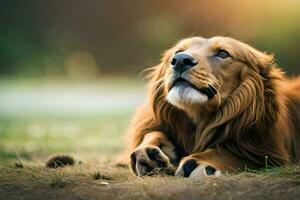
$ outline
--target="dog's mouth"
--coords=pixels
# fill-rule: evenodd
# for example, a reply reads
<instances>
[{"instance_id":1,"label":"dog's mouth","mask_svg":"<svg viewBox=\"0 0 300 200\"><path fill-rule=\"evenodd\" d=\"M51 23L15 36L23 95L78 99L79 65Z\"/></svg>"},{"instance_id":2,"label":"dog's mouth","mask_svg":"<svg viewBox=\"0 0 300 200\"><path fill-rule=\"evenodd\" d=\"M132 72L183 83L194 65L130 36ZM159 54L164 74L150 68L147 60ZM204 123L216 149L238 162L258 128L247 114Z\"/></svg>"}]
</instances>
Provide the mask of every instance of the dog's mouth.
<instances>
[{"instance_id":1,"label":"dog's mouth","mask_svg":"<svg viewBox=\"0 0 300 200\"><path fill-rule=\"evenodd\" d=\"M208 84L208 87L205 87L201 88L197 87L191 83L187 80L181 77L176 79L175 79L172 84L170 89L171 89L176 86L177 87L190 87L198 91L203 94L204 94L209 98L207 99L212 99L217 93L217 91L212 85Z\"/></svg>"}]
</instances>

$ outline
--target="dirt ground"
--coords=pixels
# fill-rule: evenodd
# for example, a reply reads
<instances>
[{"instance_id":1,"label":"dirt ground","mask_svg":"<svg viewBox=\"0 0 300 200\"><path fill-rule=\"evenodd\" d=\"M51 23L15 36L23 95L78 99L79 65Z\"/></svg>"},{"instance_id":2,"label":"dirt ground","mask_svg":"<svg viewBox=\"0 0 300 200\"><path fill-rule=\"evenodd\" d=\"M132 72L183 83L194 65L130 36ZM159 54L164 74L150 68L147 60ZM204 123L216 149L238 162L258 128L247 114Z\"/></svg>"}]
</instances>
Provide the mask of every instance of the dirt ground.
<instances>
[{"instance_id":1,"label":"dirt ground","mask_svg":"<svg viewBox=\"0 0 300 200\"><path fill-rule=\"evenodd\" d=\"M97 199L163 199L186 199L190 200L197 199L268 199L272 200L295 199L300 199L300 167L296 166L285 168L271 169L267 171L259 172L245 172L238 174L227 174L214 178L206 178L202 180L197 180L159 175L141 178L133 176L129 169L111 166L107 164L103 165L95 164L87 164L83 163L72 166L56 169L49 169L41 165L33 165L29 163L21 165L17 163L12 166L0 166L0 199L24 200L47 199L63 200L74 199L82 200Z\"/></svg>"}]
</instances>

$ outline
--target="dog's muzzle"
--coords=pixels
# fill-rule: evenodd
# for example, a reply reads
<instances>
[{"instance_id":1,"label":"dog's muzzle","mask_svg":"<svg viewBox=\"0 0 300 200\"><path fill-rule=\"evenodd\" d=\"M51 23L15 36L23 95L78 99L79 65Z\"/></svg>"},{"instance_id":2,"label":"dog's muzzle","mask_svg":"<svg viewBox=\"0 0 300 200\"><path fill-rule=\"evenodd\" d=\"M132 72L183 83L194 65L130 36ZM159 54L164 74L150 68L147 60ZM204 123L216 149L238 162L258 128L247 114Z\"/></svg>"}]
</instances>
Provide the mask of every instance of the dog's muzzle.
<instances>
[{"instance_id":1,"label":"dog's muzzle","mask_svg":"<svg viewBox=\"0 0 300 200\"><path fill-rule=\"evenodd\" d=\"M204 94L209 98L207 99L212 99L217 93L217 91L213 86L209 84L208 87L199 88L194 85L185 79L180 77L175 80L174 81L171 87L172 88L178 85L184 84L187 85L200 92L203 94Z\"/></svg>"}]
</instances>

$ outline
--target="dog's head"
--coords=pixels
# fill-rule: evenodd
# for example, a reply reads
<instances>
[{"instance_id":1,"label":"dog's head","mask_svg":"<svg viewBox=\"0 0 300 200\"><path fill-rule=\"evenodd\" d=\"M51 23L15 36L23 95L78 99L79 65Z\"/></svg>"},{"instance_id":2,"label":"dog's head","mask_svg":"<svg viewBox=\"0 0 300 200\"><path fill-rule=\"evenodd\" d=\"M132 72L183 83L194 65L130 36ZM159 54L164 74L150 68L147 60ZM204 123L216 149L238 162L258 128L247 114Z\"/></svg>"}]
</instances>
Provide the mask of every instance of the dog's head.
<instances>
[{"instance_id":1,"label":"dog's head","mask_svg":"<svg viewBox=\"0 0 300 200\"><path fill-rule=\"evenodd\" d=\"M172 48L167 51L163 57L161 64L157 66L153 76L156 92L163 88L163 95L166 101L178 108L185 111L195 113L196 110L212 111L216 109L225 102L228 97L234 94L245 80L247 80L249 74L256 76L254 79L258 79L263 82L265 70L273 64L273 56L261 52L253 48L246 44L231 38L225 37L215 37L207 39L200 37L193 37L181 41Z\"/></svg>"}]
</instances>

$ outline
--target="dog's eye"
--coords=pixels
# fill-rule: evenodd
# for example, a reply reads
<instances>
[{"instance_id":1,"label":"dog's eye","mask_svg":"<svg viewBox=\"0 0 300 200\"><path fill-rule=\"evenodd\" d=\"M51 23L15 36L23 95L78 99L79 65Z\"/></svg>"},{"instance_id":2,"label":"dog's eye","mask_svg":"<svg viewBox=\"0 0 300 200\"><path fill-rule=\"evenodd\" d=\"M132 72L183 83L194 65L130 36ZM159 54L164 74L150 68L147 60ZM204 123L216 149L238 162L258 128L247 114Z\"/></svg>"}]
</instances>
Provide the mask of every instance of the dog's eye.
<instances>
[{"instance_id":1,"label":"dog's eye","mask_svg":"<svg viewBox=\"0 0 300 200\"><path fill-rule=\"evenodd\" d=\"M225 58L229 57L230 55L227 51L223 50L219 50L216 55L219 57L224 59Z\"/></svg>"}]
</instances>

